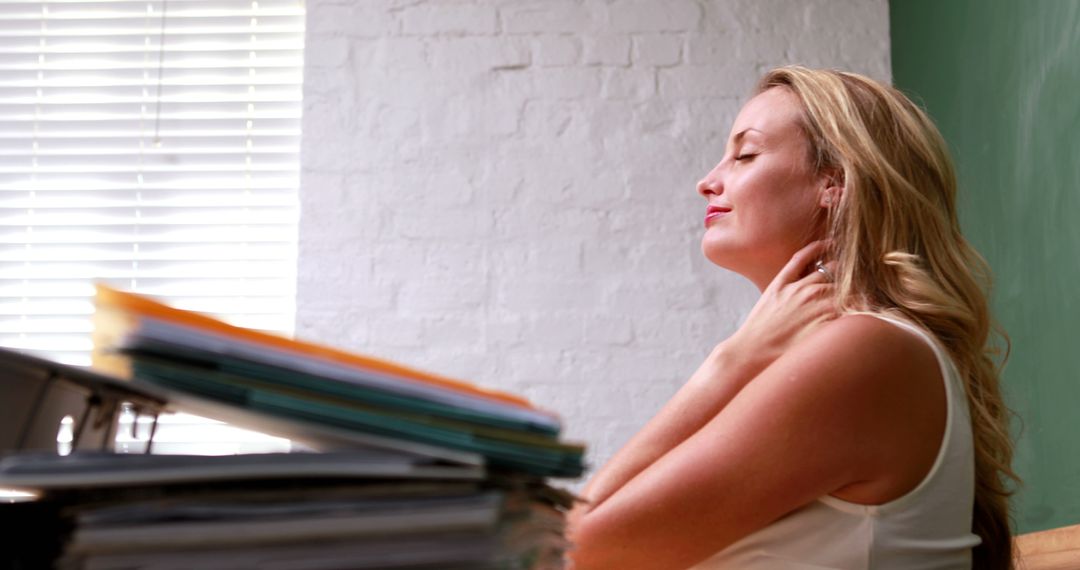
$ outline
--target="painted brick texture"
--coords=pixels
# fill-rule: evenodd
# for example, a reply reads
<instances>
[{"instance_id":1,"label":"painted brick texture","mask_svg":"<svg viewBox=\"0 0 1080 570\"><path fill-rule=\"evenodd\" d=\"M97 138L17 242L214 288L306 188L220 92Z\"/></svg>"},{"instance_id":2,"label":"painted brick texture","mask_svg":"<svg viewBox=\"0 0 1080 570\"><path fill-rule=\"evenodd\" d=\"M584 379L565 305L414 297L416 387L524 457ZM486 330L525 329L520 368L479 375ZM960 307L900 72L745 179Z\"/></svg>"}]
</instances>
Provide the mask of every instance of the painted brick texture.
<instances>
[{"instance_id":1,"label":"painted brick texture","mask_svg":"<svg viewBox=\"0 0 1080 570\"><path fill-rule=\"evenodd\" d=\"M297 334L523 394L564 417L568 437L589 443L589 464L600 465L672 395L715 344L733 331L755 300L757 291L742 278L711 266L698 252L704 203L694 192L695 183L721 156L729 125L762 71L787 63L845 68L889 79L887 0L362 0L309 0L304 97Z\"/></svg>"}]
</instances>

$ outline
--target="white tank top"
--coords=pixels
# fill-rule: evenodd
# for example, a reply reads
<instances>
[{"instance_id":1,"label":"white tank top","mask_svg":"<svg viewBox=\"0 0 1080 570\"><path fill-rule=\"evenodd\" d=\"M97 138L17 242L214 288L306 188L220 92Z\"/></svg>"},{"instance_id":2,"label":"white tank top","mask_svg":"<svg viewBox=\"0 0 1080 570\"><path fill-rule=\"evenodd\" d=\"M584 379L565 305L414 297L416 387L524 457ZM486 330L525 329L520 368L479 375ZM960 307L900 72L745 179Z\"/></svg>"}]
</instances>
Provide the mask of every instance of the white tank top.
<instances>
[{"instance_id":1,"label":"white tank top","mask_svg":"<svg viewBox=\"0 0 1080 570\"><path fill-rule=\"evenodd\" d=\"M971 565L971 548L980 543L979 537L971 532L974 500L974 460L971 427L964 388L949 354L925 331L907 322L875 314L872 315L914 333L930 345L936 355L945 384L948 410L944 435L935 462L926 476L912 491L897 499L881 505L860 505L829 496L824 496L731 545L690 570L808 570L812 569L877 570L970 569Z\"/></svg>"}]
</instances>

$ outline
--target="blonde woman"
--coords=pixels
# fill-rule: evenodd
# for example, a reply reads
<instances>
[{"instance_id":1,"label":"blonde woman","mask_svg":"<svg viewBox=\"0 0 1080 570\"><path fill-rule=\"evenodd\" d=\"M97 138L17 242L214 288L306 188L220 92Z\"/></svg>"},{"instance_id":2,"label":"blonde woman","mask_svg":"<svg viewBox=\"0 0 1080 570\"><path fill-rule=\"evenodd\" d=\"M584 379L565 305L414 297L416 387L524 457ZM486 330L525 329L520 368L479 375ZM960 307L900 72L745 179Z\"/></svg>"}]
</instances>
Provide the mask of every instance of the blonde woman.
<instances>
[{"instance_id":1,"label":"blonde woman","mask_svg":"<svg viewBox=\"0 0 1080 570\"><path fill-rule=\"evenodd\" d=\"M985 263L961 235L956 214L956 181L944 142L929 118L899 91L857 74L787 67L768 73L734 122L723 158L696 188L706 201L702 250L711 262L746 276L763 291L742 328L719 345L672 400L593 477L583 493L589 503L571 514L572 563L576 569L700 568L763 569L894 569L1011 568L1008 502L1012 448L991 350Z\"/></svg>"}]
</instances>

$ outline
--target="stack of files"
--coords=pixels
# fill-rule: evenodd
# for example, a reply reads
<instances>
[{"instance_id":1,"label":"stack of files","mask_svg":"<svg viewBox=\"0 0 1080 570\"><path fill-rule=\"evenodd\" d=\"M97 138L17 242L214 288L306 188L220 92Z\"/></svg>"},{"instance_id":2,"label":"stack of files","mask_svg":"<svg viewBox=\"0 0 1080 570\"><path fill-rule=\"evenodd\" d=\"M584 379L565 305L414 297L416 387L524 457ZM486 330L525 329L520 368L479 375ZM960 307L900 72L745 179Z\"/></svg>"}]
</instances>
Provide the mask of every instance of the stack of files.
<instances>
[{"instance_id":1,"label":"stack of files","mask_svg":"<svg viewBox=\"0 0 1080 570\"><path fill-rule=\"evenodd\" d=\"M559 419L518 396L371 357L237 327L200 314L176 309L149 298L101 286L97 292L93 358L95 373L163 405L160 409L196 414L292 440L304 453L211 457L101 453L79 449L67 458L23 451L0 459L0 486L40 492L41 502L60 515L65 529L56 567L64 569L178 570L182 568L312 570L336 568L435 569L510 569L559 568L568 545L564 538L564 515L574 497L548 484L548 478L580 476L584 446L561 440Z\"/></svg>"},{"instance_id":2,"label":"stack of files","mask_svg":"<svg viewBox=\"0 0 1080 570\"><path fill-rule=\"evenodd\" d=\"M465 464L482 464L490 470L546 477L577 477L583 472L583 446L559 440L559 419L515 395L487 389L383 360L228 325L206 316L170 307L148 298L99 285L96 299L94 368L122 378L134 378L166 390L172 402L184 402L186 409L242 426L293 439L323 450L330 439L345 447L363 446L405 451Z\"/></svg>"},{"instance_id":3,"label":"stack of files","mask_svg":"<svg viewBox=\"0 0 1080 570\"><path fill-rule=\"evenodd\" d=\"M8 545L0 555L18 561L51 559L63 570L296 569L374 568L411 570L559 568L565 552L564 515L573 497L547 484L549 477L577 477L582 471L583 446L562 441L557 417L512 394L487 389L382 360L235 327L198 314L175 309L144 297L103 287L98 290L93 373L0 350L0 381L16 390L32 389L34 409L41 409L52 396L43 388L63 384L70 405L17 422L32 427L44 420L43 434L63 412L75 417L74 453L65 457L41 451L49 445L27 445L34 438L17 437L0 459L0 487L32 491L38 501L0 509L0 522L15 524L29 512L37 523L19 536L47 538L49 557L37 556L35 544ZM115 431L120 397L154 416L162 411L189 412L290 439L307 453L224 456L130 455L101 451ZM17 385L4 370L18 364ZM92 429L103 434L87 442Z\"/></svg>"},{"instance_id":4,"label":"stack of files","mask_svg":"<svg viewBox=\"0 0 1080 570\"><path fill-rule=\"evenodd\" d=\"M56 566L61 569L112 570L248 569L311 570L353 568L430 570L434 569L559 568L564 551L562 511L569 505L569 496L531 479L506 475L494 478L478 467L445 465L442 461L387 451L358 450L332 453L265 454L218 457L114 454L81 452L67 457L25 453L0 459L0 485L36 489L68 515L72 530Z\"/></svg>"}]
</instances>

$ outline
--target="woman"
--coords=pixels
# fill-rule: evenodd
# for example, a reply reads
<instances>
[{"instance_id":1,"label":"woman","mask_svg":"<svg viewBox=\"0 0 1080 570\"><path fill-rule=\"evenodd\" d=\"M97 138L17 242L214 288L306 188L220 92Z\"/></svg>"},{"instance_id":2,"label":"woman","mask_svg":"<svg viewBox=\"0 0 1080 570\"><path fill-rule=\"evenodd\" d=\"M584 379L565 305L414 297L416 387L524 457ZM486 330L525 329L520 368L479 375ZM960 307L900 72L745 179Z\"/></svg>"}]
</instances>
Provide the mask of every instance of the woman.
<instances>
[{"instance_id":1,"label":"woman","mask_svg":"<svg viewBox=\"0 0 1080 570\"><path fill-rule=\"evenodd\" d=\"M589 503L570 514L575 569L690 568L861 568L888 569L1012 567L1006 481L1013 478L1007 419L988 345L991 324L985 293L986 264L961 236L956 214L954 174L942 138L927 116L898 91L857 74L786 67L768 73L734 122L723 159L697 186L707 203L702 251L710 261L748 277L763 293L740 330L718 346L674 398L595 475L582 494Z\"/></svg>"}]
</instances>

